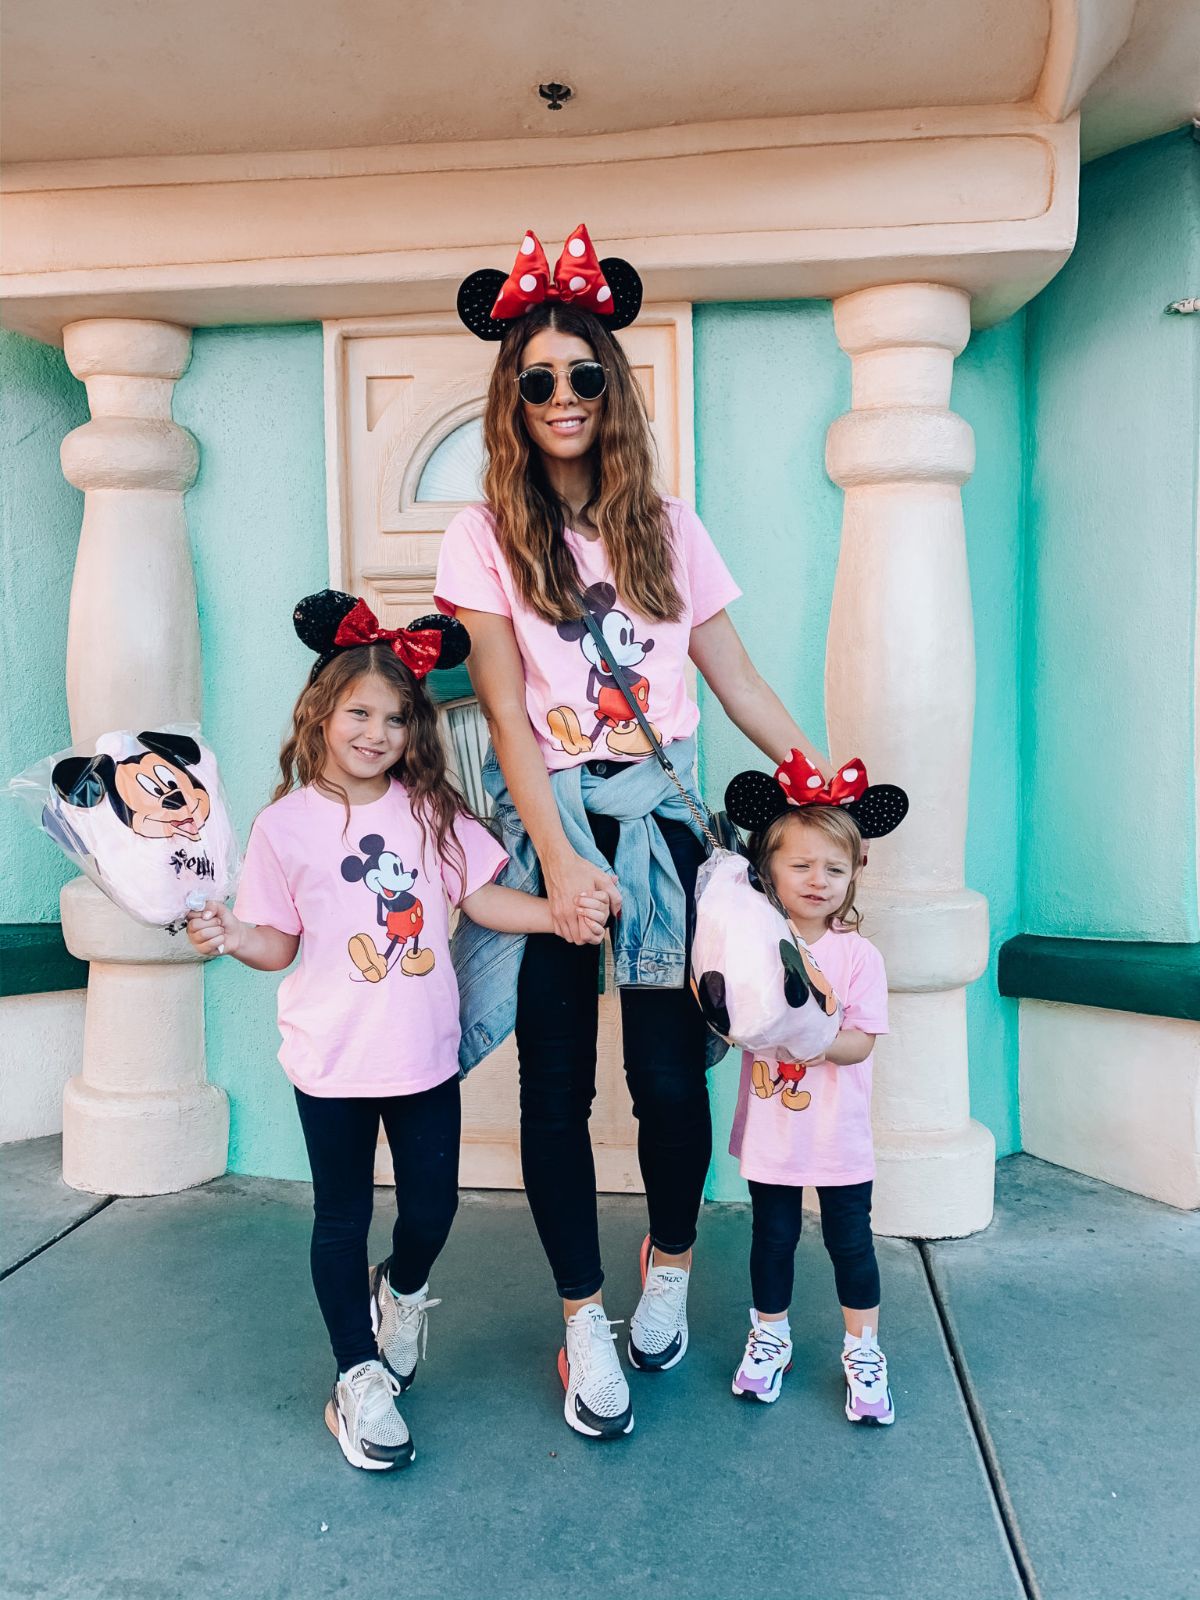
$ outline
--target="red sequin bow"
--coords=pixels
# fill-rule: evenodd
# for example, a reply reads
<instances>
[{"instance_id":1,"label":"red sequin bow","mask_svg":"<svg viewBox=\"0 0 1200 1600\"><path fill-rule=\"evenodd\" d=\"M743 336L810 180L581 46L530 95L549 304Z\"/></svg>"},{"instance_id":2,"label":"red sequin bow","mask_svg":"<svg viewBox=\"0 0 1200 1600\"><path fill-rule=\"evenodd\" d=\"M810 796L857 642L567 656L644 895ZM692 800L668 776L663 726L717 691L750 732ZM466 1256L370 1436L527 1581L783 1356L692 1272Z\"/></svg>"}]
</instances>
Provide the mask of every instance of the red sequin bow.
<instances>
[{"instance_id":1,"label":"red sequin bow","mask_svg":"<svg viewBox=\"0 0 1200 1600\"><path fill-rule=\"evenodd\" d=\"M334 639L335 647L347 648L380 642L388 643L396 656L418 679L422 679L436 666L442 648L443 636L439 629L385 629L380 627L378 620L364 600L359 599L356 606L341 620Z\"/></svg>"},{"instance_id":2,"label":"red sequin bow","mask_svg":"<svg viewBox=\"0 0 1200 1600\"><path fill-rule=\"evenodd\" d=\"M776 770L775 777L784 790L789 803L799 806L812 805L846 805L858 800L869 786L864 764L856 758L848 762L826 783L819 772L801 751L792 749L785 761Z\"/></svg>"},{"instance_id":3,"label":"red sequin bow","mask_svg":"<svg viewBox=\"0 0 1200 1600\"><path fill-rule=\"evenodd\" d=\"M613 307L612 291L606 282L585 225L580 224L567 239L551 278L547 258L540 242L532 231L527 231L519 250L513 271L500 289L491 311L491 318L497 320L512 319L547 299L578 303L585 309L601 315L611 315Z\"/></svg>"}]
</instances>

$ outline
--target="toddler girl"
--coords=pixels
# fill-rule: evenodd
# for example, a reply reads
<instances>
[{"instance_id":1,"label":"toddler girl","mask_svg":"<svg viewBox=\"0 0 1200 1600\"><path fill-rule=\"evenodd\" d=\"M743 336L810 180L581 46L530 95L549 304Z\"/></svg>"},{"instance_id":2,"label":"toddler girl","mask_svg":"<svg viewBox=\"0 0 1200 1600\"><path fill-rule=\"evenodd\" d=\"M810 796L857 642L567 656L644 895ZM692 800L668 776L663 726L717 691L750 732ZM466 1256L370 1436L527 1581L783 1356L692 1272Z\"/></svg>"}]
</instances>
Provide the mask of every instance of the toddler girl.
<instances>
[{"instance_id":1,"label":"toddler girl","mask_svg":"<svg viewBox=\"0 0 1200 1600\"><path fill-rule=\"evenodd\" d=\"M281 971L301 959L279 987L280 1061L293 1086L314 1182L311 1273L338 1369L324 1417L349 1463L383 1471L411 1463L415 1449L394 1398L411 1384L426 1335L430 1269L446 1240L456 1208L460 1125L458 991L448 951L448 900L485 927L515 932L552 932L548 903L493 883L507 857L449 780L434 707L422 683L429 670L457 666L470 650L465 628L445 616L427 617L401 630L382 630L363 600L326 590L296 607L295 629L319 657L296 704L273 801L254 822L234 911L213 900L188 920L190 941L204 954L227 954L258 971ZM397 1214L390 1257L368 1275L367 1240L372 1215L375 1147L381 1119L394 1161ZM599 943L609 903L598 899L579 902L580 938Z\"/></svg>"},{"instance_id":2,"label":"toddler girl","mask_svg":"<svg viewBox=\"0 0 1200 1600\"><path fill-rule=\"evenodd\" d=\"M803 1185L817 1188L824 1244L831 1258L845 1325L842 1359L846 1385L845 1414L851 1422L891 1423L895 1418L885 1359L878 1343L880 1280L869 1219L874 1167L870 1115L873 1040L887 1031L887 985L882 958L858 930L855 893L866 858L863 839L891 831L904 815L908 800L893 786L868 787L861 761L846 765L828 786L800 753L793 751L774 779L745 774L730 786L758 825L750 840L750 856L763 884L812 954L843 1005L843 1027L823 1058L798 1064L770 1052L745 1053L730 1147L749 1183L753 1216L750 1267L753 1302L750 1334L732 1385L734 1394L774 1403L794 1353L788 1314L793 1289L794 1255L801 1231ZM747 778L760 790L747 807ZM738 821L738 807L727 798L731 817Z\"/></svg>"}]
</instances>

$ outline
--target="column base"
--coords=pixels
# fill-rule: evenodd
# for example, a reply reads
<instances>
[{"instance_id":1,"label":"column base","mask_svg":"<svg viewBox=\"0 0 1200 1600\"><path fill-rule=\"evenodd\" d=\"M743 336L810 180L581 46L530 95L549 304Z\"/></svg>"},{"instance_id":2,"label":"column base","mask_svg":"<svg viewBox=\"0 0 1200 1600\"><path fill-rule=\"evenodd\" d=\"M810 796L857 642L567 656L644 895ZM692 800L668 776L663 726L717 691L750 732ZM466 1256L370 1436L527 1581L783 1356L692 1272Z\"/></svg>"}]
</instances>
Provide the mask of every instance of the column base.
<instances>
[{"instance_id":1,"label":"column base","mask_svg":"<svg viewBox=\"0 0 1200 1600\"><path fill-rule=\"evenodd\" d=\"M995 1142L990 1130L971 1120L964 1127L951 1133L885 1132L875 1135L877 1174L873 1194L872 1225L875 1232L883 1236L931 1239L961 1237L983 1230L990 1222L993 1214Z\"/></svg>"},{"instance_id":2,"label":"column base","mask_svg":"<svg viewBox=\"0 0 1200 1600\"><path fill-rule=\"evenodd\" d=\"M174 1193L223 1175L227 1164L229 1109L224 1091L206 1082L158 1093L96 1090L77 1076L68 1081L63 1095L63 1179L72 1188L99 1194L131 1196Z\"/></svg>"}]
</instances>

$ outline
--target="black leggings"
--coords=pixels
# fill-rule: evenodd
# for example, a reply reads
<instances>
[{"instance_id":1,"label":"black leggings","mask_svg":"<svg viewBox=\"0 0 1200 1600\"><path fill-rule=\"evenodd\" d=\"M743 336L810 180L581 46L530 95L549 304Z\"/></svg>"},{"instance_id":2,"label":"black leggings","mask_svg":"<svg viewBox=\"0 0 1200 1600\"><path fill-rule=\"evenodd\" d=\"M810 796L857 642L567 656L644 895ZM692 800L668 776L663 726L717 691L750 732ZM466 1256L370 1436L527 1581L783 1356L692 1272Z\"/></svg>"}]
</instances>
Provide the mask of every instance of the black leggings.
<instances>
[{"instance_id":1,"label":"black leggings","mask_svg":"<svg viewBox=\"0 0 1200 1600\"><path fill-rule=\"evenodd\" d=\"M801 1234L803 1189L798 1186L773 1184L749 1180L753 1219L750 1270L754 1309L773 1316L787 1311L793 1295L794 1255ZM848 1309L871 1310L880 1303L880 1281L870 1223L871 1181L853 1185L817 1187L823 1240L832 1261L839 1303Z\"/></svg>"},{"instance_id":2,"label":"black leggings","mask_svg":"<svg viewBox=\"0 0 1200 1600\"><path fill-rule=\"evenodd\" d=\"M521 1151L524 1182L532 1214L561 1297L580 1300L598 1291L603 1282L597 1224L596 1179L588 1125L595 1092L599 946L573 946L553 935L529 936L519 976L516 1030L520 1072ZM706 1027L690 988L623 988L620 993L625 1071L638 1124L638 1160L645 1185L651 1241L663 1253L680 1254L691 1248L713 1143L706 1077ZM705 851L686 824L658 820L687 898L690 925L696 874ZM589 816L599 849L612 860L619 828L612 818Z\"/></svg>"},{"instance_id":3,"label":"black leggings","mask_svg":"<svg viewBox=\"0 0 1200 1600\"><path fill-rule=\"evenodd\" d=\"M399 1293L414 1293L426 1284L431 1266L445 1244L458 1203L458 1160L461 1119L459 1079L455 1076L433 1088L408 1095L383 1098L322 1098L294 1090L313 1177L315 1217L309 1256L314 1287L340 1372L378 1355L369 1310L367 1241L374 1205L373 1172L379 1125L382 1120L395 1165L397 1214L388 1269L391 1286Z\"/></svg>"}]
</instances>

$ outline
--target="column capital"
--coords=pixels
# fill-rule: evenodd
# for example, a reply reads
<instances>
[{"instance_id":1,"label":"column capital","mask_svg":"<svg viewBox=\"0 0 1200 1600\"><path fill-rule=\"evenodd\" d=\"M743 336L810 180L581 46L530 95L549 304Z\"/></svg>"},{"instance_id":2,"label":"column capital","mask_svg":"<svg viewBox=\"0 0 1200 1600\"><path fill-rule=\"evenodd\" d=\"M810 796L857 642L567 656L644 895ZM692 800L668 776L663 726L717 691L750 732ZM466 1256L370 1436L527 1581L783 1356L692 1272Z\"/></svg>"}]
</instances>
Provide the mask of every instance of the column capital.
<instances>
[{"instance_id":1,"label":"column capital","mask_svg":"<svg viewBox=\"0 0 1200 1600\"><path fill-rule=\"evenodd\" d=\"M96 375L150 378L178 380L190 362L192 333L190 328L162 321L121 318L93 318L67 324L63 329L64 351L68 365L76 377L84 381Z\"/></svg>"},{"instance_id":2,"label":"column capital","mask_svg":"<svg viewBox=\"0 0 1200 1600\"><path fill-rule=\"evenodd\" d=\"M926 346L941 348L956 356L965 347L970 335L970 296L961 289L934 283L917 282L892 284L860 290L834 300L833 304L835 332L841 347L853 356L884 348Z\"/></svg>"}]
</instances>

